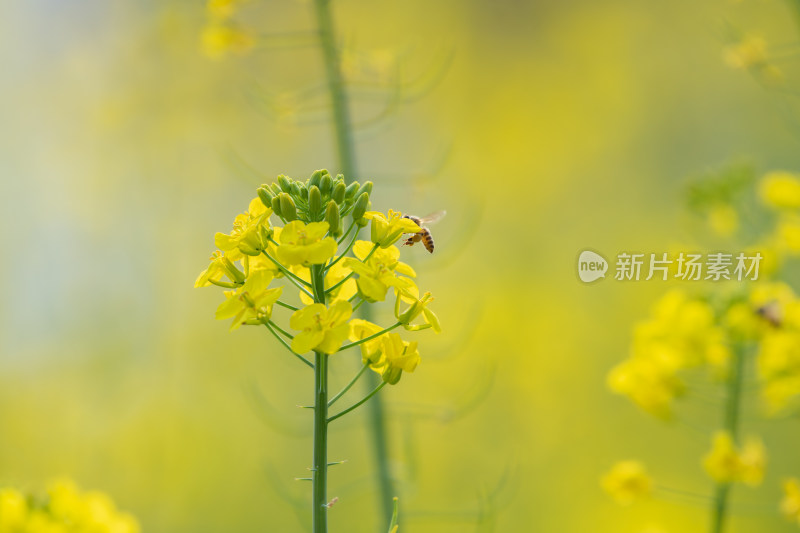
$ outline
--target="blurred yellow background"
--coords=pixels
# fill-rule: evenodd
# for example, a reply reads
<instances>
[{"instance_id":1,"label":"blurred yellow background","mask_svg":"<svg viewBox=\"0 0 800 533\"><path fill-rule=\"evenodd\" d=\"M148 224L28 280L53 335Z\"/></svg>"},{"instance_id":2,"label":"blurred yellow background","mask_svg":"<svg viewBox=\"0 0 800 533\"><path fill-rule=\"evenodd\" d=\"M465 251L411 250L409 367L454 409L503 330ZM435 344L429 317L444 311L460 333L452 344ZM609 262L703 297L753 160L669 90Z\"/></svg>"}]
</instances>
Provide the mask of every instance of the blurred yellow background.
<instances>
[{"instance_id":1,"label":"blurred yellow background","mask_svg":"<svg viewBox=\"0 0 800 533\"><path fill-rule=\"evenodd\" d=\"M357 130L358 179L375 181L374 208L420 214L446 208L449 216L433 229L438 251L430 257L417 247L402 252L433 294L445 333L421 335L422 365L382 395L390 413L390 448L405 520L400 531L607 532L706 531L707 507L658 499L621 510L599 489L599 478L617 458L641 458L664 484L703 493L711 487L699 464L709 439L684 427L652 420L606 389L606 372L627 355L631 326L667 288L661 282L579 284L574 263L581 249L667 251L676 242L694 242L696 229L681 216L684 178L743 156L759 167L797 169L800 128L793 92L769 90L722 61L728 27L756 32L775 43L798 42L797 13L777 0L641 2L627 1L334 2L336 21L353 70L366 69L367 82L353 86L356 122L367 121L390 102L387 120ZM319 167L338 172L323 91L320 53L314 46L262 47L215 61L202 54L200 40L207 17L202 1L31 0L0 5L0 222L4 259L0 264L0 483L36 489L55 476L69 476L85 487L105 490L150 532L307 531L304 477L311 458L310 415L296 408L311 398L306 371L257 327L231 333L213 317L220 293L191 287L213 249L213 232L226 231L260 184L284 173L300 180ZM349 462L331 469L330 493L341 500L330 510L331 532L384 532L373 485L371 456L361 412L332 431L330 458ZM797 423L760 422L752 407L743 424L764 436L774 468L761 488L736 490L731 532L793 531L774 511L782 475L800 474ZM260 34L312 29L311 5L306 2L253 0L242 8L242 22ZM710 432L719 422L717 411L699 408L686 416ZM399 100L393 81L394 60L415 87L401 88ZM792 70L800 56L782 55L787 87L794 88ZM494 489L496 518L475 524ZM335 368L333 379L343 383L358 363Z\"/></svg>"}]
</instances>

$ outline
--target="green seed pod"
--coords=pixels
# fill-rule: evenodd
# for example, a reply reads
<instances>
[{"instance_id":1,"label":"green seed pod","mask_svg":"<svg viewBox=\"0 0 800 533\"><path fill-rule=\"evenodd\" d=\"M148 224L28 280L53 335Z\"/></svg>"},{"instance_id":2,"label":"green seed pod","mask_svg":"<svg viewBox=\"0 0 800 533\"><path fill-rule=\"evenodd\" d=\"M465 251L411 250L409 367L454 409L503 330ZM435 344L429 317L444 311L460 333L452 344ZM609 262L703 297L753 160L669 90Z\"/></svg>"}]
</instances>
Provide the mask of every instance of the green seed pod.
<instances>
[{"instance_id":1,"label":"green seed pod","mask_svg":"<svg viewBox=\"0 0 800 533\"><path fill-rule=\"evenodd\" d=\"M345 197L346 187L343 181L339 181L333 188L331 195L331 197L337 204L341 204Z\"/></svg>"},{"instance_id":2,"label":"green seed pod","mask_svg":"<svg viewBox=\"0 0 800 533\"><path fill-rule=\"evenodd\" d=\"M325 174L321 179L320 190L323 196L329 196L332 189L333 184L333 180L329 174Z\"/></svg>"},{"instance_id":3,"label":"green seed pod","mask_svg":"<svg viewBox=\"0 0 800 533\"><path fill-rule=\"evenodd\" d=\"M355 198L357 192L360 186L358 182L356 181L346 187L345 196L347 199L351 199Z\"/></svg>"},{"instance_id":4,"label":"green seed pod","mask_svg":"<svg viewBox=\"0 0 800 533\"><path fill-rule=\"evenodd\" d=\"M370 181L368 181L361 185L356 195L356 197L360 197L363 193L371 194L373 187L373 183Z\"/></svg>"},{"instance_id":5,"label":"green seed pod","mask_svg":"<svg viewBox=\"0 0 800 533\"><path fill-rule=\"evenodd\" d=\"M271 200L271 206L273 211L278 217L282 217L280 198L279 196L273 196Z\"/></svg>"},{"instance_id":6,"label":"green seed pod","mask_svg":"<svg viewBox=\"0 0 800 533\"><path fill-rule=\"evenodd\" d=\"M353 209L352 214L353 219L357 221L362 219L368 208L370 204L369 197L368 193L364 192L357 199Z\"/></svg>"},{"instance_id":7,"label":"green seed pod","mask_svg":"<svg viewBox=\"0 0 800 533\"><path fill-rule=\"evenodd\" d=\"M321 213L322 205L322 198L320 190L317 186L311 186L309 193L309 198L308 202L309 206L309 213L311 221L316 221L317 217Z\"/></svg>"},{"instance_id":8,"label":"green seed pod","mask_svg":"<svg viewBox=\"0 0 800 533\"><path fill-rule=\"evenodd\" d=\"M339 208L337 203L331 199L328 203L325 216L325 220L329 223L331 233L333 233L339 228L340 218Z\"/></svg>"},{"instance_id":9,"label":"green seed pod","mask_svg":"<svg viewBox=\"0 0 800 533\"><path fill-rule=\"evenodd\" d=\"M287 193L291 192L291 179L283 175L279 175L277 181L282 191Z\"/></svg>"},{"instance_id":10,"label":"green seed pod","mask_svg":"<svg viewBox=\"0 0 800 533\"><path fill-rule=\"evenodd\" d=\"M282 193L279 197L280 199L280 203L281 213L284 219L288 221L292 221L297 219L297 213L296 206L290 195L286 193Z\"/></svg>"},{"instance_id":11,"label":"green seed pod","mask_svg":"<svg viewBox=\"0 0 800 533\"><path fill-rule=\"evenodd\" d=\"M313 172L309 180L308 184L309 188L312 186L320 187L322 176L328 174L328 172L325 168L314 172Z\"/></svg>"},{"instance_id":12,"label":"green seed pod","mask_svg":"<svg viewBox=\"0 0 800 533\"><path fill-rule=\"evenodd\" d=\"M271 207L273 195L270 190L262 186L257 189L257 193L263 204L267 207Z\"/></svg>"}]
</instances>

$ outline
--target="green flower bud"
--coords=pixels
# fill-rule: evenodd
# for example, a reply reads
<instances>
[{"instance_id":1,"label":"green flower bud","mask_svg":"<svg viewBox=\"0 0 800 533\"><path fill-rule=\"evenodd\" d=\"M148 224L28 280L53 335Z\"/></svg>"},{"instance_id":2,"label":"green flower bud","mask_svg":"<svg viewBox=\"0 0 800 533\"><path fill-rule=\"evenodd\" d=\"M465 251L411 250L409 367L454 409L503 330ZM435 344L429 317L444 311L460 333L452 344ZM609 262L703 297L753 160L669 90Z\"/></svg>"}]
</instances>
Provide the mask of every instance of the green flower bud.
<instances>
[{"instance_id":1,"label":"green flower bud","mask_svg":"<svg viewBox=\"0 0 800 533\"><path fill-rule=\"evenodd\" d=\"M394 385L398 383L402 375L402 369L389 366L387 366L383 371L381 375L383 381L390 385Z\"/></svg>"},{"instance_id":2,"label":"green flower bud","mask_svg":"<svg viewBox=\"0 0 800 533\"><path fill-rule=\"evenodd\" d=\"M270 208L272 204L272 200L273 196L269 189L262 186L257 189L257 193L262 202L266 207Z\"/></svg>"},{"instance_id":3,"label":"green flower bud","mask_svg":"<svg viewBox=\"0 0 800 533\"><path fill-rule=\"evenodd\" d=\"M358 182L356 181L355 181L346 187L345 197L348 199L352 199L355 198L357 192L360 186Z\"/></svg>"},{"instance_id":4,"label":"green flower bud","mask_svg":"<svg viewBox=\"0 0 800 533\"><path fill-rule=\"evenodd\" d=\"M309 213L311 221L316 221L318 216L321 212L322 206L322 196L320 190L317 186L311 186L309 192L309 198L308 202L309 206Z\"/></svg>"},{"instance_id":5,"label":"green flower bud","mask_svg":"<svg viewBox=\"0 0 800 533\"><path fill-rule=\"evenodd\" d=\"M368 181L361 185L356 195L356 197L360 197L361 195L365 193L369 195L372 191L373 187L373 183L370 181Z\"/></svg>"},{"instance_id":6,"label":"green flower bud","mask_svg":"<svg viewBox=\"0 0 800 533\"><path fill-rule=\"evenodd\" d=\"M274 196L275 196L279 195L282 191L280 187L277 183L273 182L274 183L271 183L269 187L272 191Z\"/></svg>"},{"instance_id":7,"label":"green flower bud","mask_svg":"<svg viewBox=\"0 0 800 533\"><path fill-rule=\"evenodd\" d=\"M360 228L362 228L369 224L369 220L365 218L361 218L361 219L356 220L356 225Z\"/></svg>"},{"instance_id":8,"label":"green flower bud","mask_svg":"<svg viewBox=\"0 0 800 533\"><path fill-rule=\"evenodd\" d=\"M239 270L227 257L222 257L222 265L228 277L235 283L239 284L243 284L246 279L244 273Z\"/></svg>"},{"instance_id":9,"label":"green flower bud","mask_svg":"<svg viewBox=\"0 0 800 533\"><path fill-rule=\"evenodd\" d=\"M290 195L284 192L279 195L280 201L280 205L281 213L283 217L286 221L292 221L297 219L297 213L296 206Z\"/></svg>"},{"instance_id":10,"label":"green flower bud","mask_svg":"<svg viewBox=\"0 0 800 533\"><path fill-rule=\"evenodd\" d=\"M303 200L307 202L309 197L309 192L308 188L302 187L300 192L300 196Z\"/></svg>"},{"instance_id":11,"label":"green flower bud","mask_svg":"<svg viewBox=\"0 0 800 533\"><path fill-rule=\"evenodd\" d=\"M287 193L291 192L291 179L283 175L279 175L277 179L277 183L278 183L282 191Z\"/></svg>"},{"instance_id":12,"label":"green flower bud","mask_svg":"<svg viewBox=\"0 0 800 533\"><path fill-rule=\"evenodd\" d=\"M346 187L343 181L339 181L333 188L331 195L331 197L337 204L341 204L345 197Z\"/></svg>"},{"instance_id":13,"label":"green flower bud","mask_svg":"<svg viewBox=\"0 0 800 533\"><path fill-rule=\"evenodd\" d=\"M309 180L308 184L309 188L312 186L320 187L322 176L328 174L328 172L325 168L314 172L313 172Z\"/></svg>"},{"instance_id":14,"label":"green flower bud","mask_svg":"<svg viewBox=\"0 0 800 533\"><path fill-rule=\"evenodd\" d=\"M328 202L325 216L325 220L329 223L330 231L333 234L338 230L340 221L340 216L338 204L333 200Z\"/></svg>"},{"instance_id":15,"label":"green flower bud","mask_svg":"<svg viewBox=\"0 0 800 533\"><path fill-rule=\"evenodd\" d=\"M333 185L333 181L330 174L326 174L321 178L320 191L323 196L329 196Z\"/></svg>"},{"instance_id":16,"label":"green flower bud","mask_svg":"<svg viewBox=\"0 0 800 533\"><path fill-rule=\"evenodd\" d=\"M358 196L352 212L353 219L357 221L362 219L368 208L370 204L369 195L366 191Z\"/></svg>"},{"instance_id":17,"label":"green flower bud","mask_svg":"<svg viewBox=\"0 0 800 533\"><path fill-rule=\"evenodd\" d=\"M293 181L290 185L291 193L295 198L300 198L301 196L301 189L297 181Z\"/></svg>"},{"instance_id":18,"label":"green flower bud","mask_svg":"<svg viewBox=\"0 0 800 533\"><path fill-rule=\"evenodd\" d=\"M271 200L271 206L273 211L278 217L282 217L280 198L279 196L273 196Z\"/></svg>"}]
</instances>

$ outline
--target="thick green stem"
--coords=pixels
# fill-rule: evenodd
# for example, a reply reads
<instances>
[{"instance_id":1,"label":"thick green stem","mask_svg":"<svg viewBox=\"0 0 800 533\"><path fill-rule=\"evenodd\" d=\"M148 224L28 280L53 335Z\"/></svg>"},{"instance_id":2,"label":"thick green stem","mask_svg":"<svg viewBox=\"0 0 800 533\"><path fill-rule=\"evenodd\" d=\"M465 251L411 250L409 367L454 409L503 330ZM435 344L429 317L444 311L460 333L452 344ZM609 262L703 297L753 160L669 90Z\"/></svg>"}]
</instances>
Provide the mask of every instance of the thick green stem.
<instances>
[{"instance_id":1,"label":"thick green stem","mask_svg":"<svg viewBox=\"0 0 800 533\"><path fill-rule=\"evenodd\" d=\"M327 469L328 465L327 454L328 398L328 355L315 350L314 428L312 483L312 515L313 533L327 533ZM311 269L312 286L315 302L325 304L324 281L324 272L321 265L313 265Z\"/></svg>"},{"instance_id":2,"label":"thick green stem","mask_svg":"<svg viewBox=\"0 0 800 533\"><path fill-rule=\"evenodd\" d=\"M734 350L731 372L727 386L727 396L725 404L724 421L724 429L729 432L734 443L738 443L739 418L745 358L745 348L738 345ZM723 533L725 527L729 496L731 487L730 483L718 483L716 487L712 509L711 533Z\"/></svg>"},{"instance_id":3,"label":"thick green stem","mask_svg":"<svg viewBox=\"0 0 800 533\"><path fill-rule=\"evenodd\" d=\"M348 99L345 90L340 64L340 56L336 42L336 38L330 5L330 0L314 0L315 11L328 88L333 114L333 123L340 169L347 179L352 180L356 172L352 126L350 118Z\"/></svg>"},{"instance_id":4,"label":"thick green stem","mask_svg":"<svg viewBox=\"0 0 800 533\"><path fill-rule=\"evenodd\" d=\"M339 53L337 48L334 26L330 9L330 0L314 0L315 11L329 94L333 111L334 132L340 170L344 174L346 182L350 183L357 177L357 167L348 99L341 72ZM377 496L381 512L381 523L394 512L392 504L395 493L389 470L389 457L384 408L379 394L366 405L368 421L367 429L371 437L379 488ZM380 383L380 378L376 373L366 372L365 379L367 390L372 390ZM370 320L370 307L362 307L360 315L366 320Z\"/></svg>"}]
</instances>

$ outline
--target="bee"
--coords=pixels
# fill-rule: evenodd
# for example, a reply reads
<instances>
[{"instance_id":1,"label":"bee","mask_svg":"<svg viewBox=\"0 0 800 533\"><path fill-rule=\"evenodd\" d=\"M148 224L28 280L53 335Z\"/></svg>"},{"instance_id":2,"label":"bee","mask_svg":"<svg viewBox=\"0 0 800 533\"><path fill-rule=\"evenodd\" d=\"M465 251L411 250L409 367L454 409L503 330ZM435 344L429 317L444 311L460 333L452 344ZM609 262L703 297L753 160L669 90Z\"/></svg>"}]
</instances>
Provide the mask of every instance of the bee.
<instances>
[{"instance_id":1,"label":"bee","mask_svg":"<svg viewBox=\"0 0 800 533\"><path fill-rule=\"evenodd\" d=\"M755 312L772 326L777 328L782 326L783 320L783 315L781 307L774 300L760 307Z\"/></svg>"},{"instance_id":2,"label":"bee","mask_svg":"<svg viewBox=\"0 0 800 533\"><path fill-rule=\"evenodd\" d=\"M404 245L411 246L415 243L422 241L423 245L432 254L434 250L434 242L430 230L424 225L435 223L445 216L446 211L439 211L424 217L418 217L406 214L403 217L411 220L421 228L421 231L413 234L405 240Z\"/></svg>"}]
</instances>

